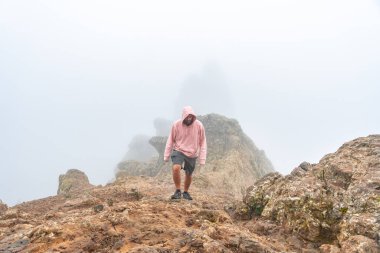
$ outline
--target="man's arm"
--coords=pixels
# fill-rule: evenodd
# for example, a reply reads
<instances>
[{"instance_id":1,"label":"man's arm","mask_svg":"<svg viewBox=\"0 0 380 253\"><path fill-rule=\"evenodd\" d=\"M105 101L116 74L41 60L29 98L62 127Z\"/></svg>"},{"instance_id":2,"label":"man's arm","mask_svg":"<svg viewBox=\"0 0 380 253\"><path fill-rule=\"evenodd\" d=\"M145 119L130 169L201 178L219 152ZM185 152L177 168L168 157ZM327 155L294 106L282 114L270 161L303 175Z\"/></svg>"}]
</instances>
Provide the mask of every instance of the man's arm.
<instances>
[{"instance_id":1,"label":"man's arm","mask_svg":"<svg viewBox=\"0 0 380 253\"><path fill-rule=\"evenodd\" d=\"M204 165L206 161L207 151L207 144L206 139L205 130L203 126L204 125L201 125L201 129L199 139L200 152L199 157L200 165Z\"/></svg>"}]
</instances>

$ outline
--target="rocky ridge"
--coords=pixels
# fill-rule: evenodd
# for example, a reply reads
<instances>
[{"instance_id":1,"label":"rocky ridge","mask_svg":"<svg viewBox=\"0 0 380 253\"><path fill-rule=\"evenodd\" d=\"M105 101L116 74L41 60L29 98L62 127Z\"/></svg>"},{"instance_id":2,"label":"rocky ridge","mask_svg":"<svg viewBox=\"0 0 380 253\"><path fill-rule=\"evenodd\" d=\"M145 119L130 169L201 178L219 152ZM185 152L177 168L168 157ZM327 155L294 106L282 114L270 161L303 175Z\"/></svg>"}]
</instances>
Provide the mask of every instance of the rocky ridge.
<instances>
[{"instance_id":1,"label":"rocky ridge","mask_svg":"<svg viewBox=\"0 0 380 253\"><path fill-rule=\"evenodd\" d=\"M248 188L243 201L239 201L222 191L215 191L211 194L195 184L191 189L194 200L170 201L169 197L173 191L173 184L163 179L144 176L132 177L121 177L116 181L105 186L87 187L85 178L67 194L61 194L43 199L28 202L12 207L6 207L0 215L0 252L14 253L19 252L142 252L150 253L163 252L248 252L271 253L277 252L328 253L380 253L379 230L380 190L380 134L352 140L345 144L336 152L323 157L318 164L303 163L286 176L275 173L271 173L263 177Z\"/></svg>"},{"instance_id":2,"label":"rocky ridge","mask_svg":"<svg viewBox=\"0 0 380 253\"><path fill-rule=\"evenodd\" d=\"M242 190L244 190L258 179L268 173L275 170L263 151L258 149L250 138L245 134L236 120L227 118L223 116L215 114L209 114L197 117L204 125L206 133L208 149L207 160L206 164L202 169L201 173L196 169L195 173L199 179L196 183L200 188L215 189L219 191L223 189L234 196L241 197ZM121 162L118 166L117 177L123 176L140 175L153 176L171 181L171 173L170 164L163 164L163 155L166 143L167 137L161 136L156 136L150 139L149 143L157 150L159 157L154 158L148 162L141 162L130 160Z\"/></svg>"},{"instance_id":3,"label":"rocky ridge","mask_svg":"<svg viewBox=\"0 0 380 253\"><path fill-rule=\"evenodd\" d=\"M62 194L21 204L10 208L0 217L0 252L68 252L192 252L297 252L299 247L312 248L306 241L290 236L283 238L280 234L285 232L280 227L273 223L261 224L261 229L270 228L266 233L255 233L259 222L253 220L246 222L232 219L225 210L225 203L235 201L224 194L215 194L211 197L195 187L192 192L195 201L180 200L170 202L169 197L172 192L171 186L162 181L149 177L126 177L104 187L95 187L90 189L74 191L69 195ZM297 242L296 247L287 241Z\"/></svg>"}]
</instances>

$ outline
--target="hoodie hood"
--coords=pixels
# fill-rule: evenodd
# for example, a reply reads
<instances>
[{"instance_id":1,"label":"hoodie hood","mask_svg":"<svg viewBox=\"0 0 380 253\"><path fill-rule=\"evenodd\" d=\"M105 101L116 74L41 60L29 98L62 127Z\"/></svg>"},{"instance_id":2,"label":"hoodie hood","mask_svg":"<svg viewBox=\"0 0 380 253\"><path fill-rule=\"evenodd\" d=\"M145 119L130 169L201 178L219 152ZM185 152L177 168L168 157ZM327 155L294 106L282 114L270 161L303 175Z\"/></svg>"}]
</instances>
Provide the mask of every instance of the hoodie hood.
<instances>
[{"instance_id":1,"label":"hoodie hood","mask_svg":"<svg viewBox=\"0 0 380 253\"><path fill-rule=\"evenodd\" d=\"M194 121L196 120L196 116L191 106L186 106L183 108L182 117L182 121L189 115L191 114L192 115L195 117Z\"/></svg>"}]
</instances>

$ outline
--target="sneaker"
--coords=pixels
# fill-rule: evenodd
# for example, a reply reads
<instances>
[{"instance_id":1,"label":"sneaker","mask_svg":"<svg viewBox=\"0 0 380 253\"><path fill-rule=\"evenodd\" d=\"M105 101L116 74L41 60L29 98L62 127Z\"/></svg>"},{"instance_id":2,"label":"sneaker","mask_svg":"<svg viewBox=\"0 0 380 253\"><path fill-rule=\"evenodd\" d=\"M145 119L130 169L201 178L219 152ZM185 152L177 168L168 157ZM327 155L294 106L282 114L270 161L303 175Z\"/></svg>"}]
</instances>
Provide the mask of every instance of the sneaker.
<instances>
[{"instance_id":1,"label":"sneaker","mask_svg":"<svg viewBox=\"0 0 380 253\"><path fill-rule=\"evenodd\" d=\"M177 189L173 195L172 194L171 199L181 199L181 190Z\"/></svg>"},{"instance_id":2,"label":"sneaker","mask_svg":"<svg viewBox=\"0 0 380 253\"><path fill-rule=\"evenodd\" d=\"M188 200L192 200L192 198L188 192L183 192L182 197L183 195L183 198Z\"/></svg>"}]
</instances>

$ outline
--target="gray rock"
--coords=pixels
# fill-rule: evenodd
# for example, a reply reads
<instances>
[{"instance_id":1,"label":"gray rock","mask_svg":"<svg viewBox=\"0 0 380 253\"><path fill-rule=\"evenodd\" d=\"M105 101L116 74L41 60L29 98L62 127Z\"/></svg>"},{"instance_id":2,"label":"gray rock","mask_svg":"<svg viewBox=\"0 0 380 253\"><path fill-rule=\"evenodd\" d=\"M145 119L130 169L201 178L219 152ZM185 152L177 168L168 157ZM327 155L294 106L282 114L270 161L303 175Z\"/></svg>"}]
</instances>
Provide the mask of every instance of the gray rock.
<instances>
[{"instance_id":1,"label":"gray rock","mask_svg":"<svg viewBox=\"0 0 380 253\"><path fill-rule=\"evenodd\" d=\"M242 202L235 202L237 203L226 204L224 207L224 209L229 215L231 217L235 220L250 220L252 217L252 211L250 207L249 209L249 206Z\"/></svg>"},{"instance_id":2,"label":"gray rock","mask_svg":"<svg viewBox=\"0 0 380 253\"><path fill-rule=\"evenodd\" d=\"M295 167L297 168L294 168L290 174L291 176L295 177L299 177L303 176L306 172L305 170L300 167Z\"/></svg>"},{"instance_id":3,"label":"gray rock","mask_svg":"<svg viewBox=\"0 0 380 253\"><path fill-rule=\"evenodd\" d=\"M93 207L93 208L96 213L98 213L102 211L103 211L104 207L104 206L100 204Z\"/></svg>"},{"instance_id":4,"label":"gray rock","mask_svg":"<svg viewBox=\"0 0 380 253\"><path fill-rule=\"evenodd\" d=\"M265 246L261 243L251 238L243 237L240 242L239 247L240 251L238 252L255 253L269 253L274 252L269 249L269 248Z\"/></svg>"},{"instance_id":5,"label":"gray rock","mask_svg":"<svg viewBox=\"0 0 380 253\"><path fill-rule=\"evenodd\" d=\"M304 175L310 168L311 170L312 165L310 163L306 162L302 162L298 167L294 168L290 174L291 176L296 177L300 177Z\"/></svg>"},{"instance_id":6,"label":"gray rock","mask_svg":"<svg viewBox=\"0 0 380 253\"><path fill-rule=\"evenodd\" d=\"M303 162L298 166L305 171L308 171L310 169L311 165L311 164L307 162Z\"/></svg>"}]
</instances>

